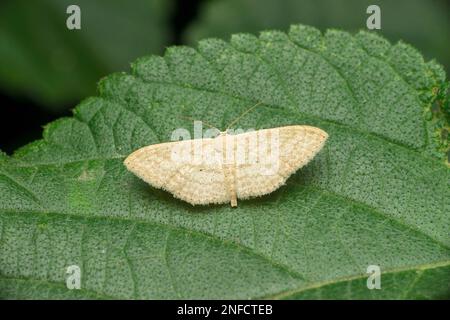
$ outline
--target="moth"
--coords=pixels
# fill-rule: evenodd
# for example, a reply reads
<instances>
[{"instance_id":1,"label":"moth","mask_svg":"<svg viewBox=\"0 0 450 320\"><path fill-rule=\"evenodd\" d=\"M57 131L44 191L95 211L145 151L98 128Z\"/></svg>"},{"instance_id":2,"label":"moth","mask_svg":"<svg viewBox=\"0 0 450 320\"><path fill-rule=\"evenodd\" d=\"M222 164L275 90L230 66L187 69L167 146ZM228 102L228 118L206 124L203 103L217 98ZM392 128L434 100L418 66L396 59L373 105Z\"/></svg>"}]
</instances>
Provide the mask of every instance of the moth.
<instances>
[{"instance_id":1,"label":"moth","mask_svg":"<svg viewBox=\"0 0 450 320\"><path fill-rule=\"evenodd\" d=\"M124 162L127 169L146 182L154 187L168 191L175 197L194 205L221 204L229 202L232 207L237 207L237 199L246 199L266 195L278 189L294 173L312 160L325 144L328 134L320 128L304 125L293 125L274 128L263 129L235 134L230 134L228 129L220 132L216 137L185 140L155 144L140 148L129 155Z\"/></svg>"}]
</instances>

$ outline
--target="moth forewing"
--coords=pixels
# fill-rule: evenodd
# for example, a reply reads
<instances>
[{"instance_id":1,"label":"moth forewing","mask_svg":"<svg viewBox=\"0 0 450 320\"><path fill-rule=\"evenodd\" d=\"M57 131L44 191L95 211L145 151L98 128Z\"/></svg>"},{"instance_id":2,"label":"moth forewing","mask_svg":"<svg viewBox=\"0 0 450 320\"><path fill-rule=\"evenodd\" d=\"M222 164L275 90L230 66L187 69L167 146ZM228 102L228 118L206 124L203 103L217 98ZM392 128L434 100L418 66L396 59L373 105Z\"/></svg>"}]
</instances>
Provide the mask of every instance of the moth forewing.
<instances>
[{"instance_id":1,"label":"moth forewing","mask_svg":"<svg viewBox=\"0 0 450 320\"><path fill-rule=\"evenodd\" d=\"M216 147L216 139L209 138L211 139L205 139L203 140L204 142L202 146L202 165L207 166L216 166L221 164L221 162L220 155L218 155Z\"/></svg>"},{"instance_id":2,"label":"moth forewing","mask_svg":"<svg viewBox=\"0 0 450 320\"><path fill-rule=\"evenodd\" d=\"M181 141L179 142L172 143L170 148L171 154L171 161L175 164L191 163L192 162L191 141L192 140L188 140L183 143Z\"/></svg>"},{"instance_id":3,"label":"moth forewing","mask_svg":"<svg viewBox=\"0 0 450 320\"><path fill-rule=\"evenodd\" d=\"M217 149L218 145L217 137L219 137L221 133L217 128L210 128L205 131L204 137L203 141L208 141L207 143L203 143L202 148L203 148L202 153L203 163L206 165L217 165L221 163L221 154L219 154Z\"/></svg>"},{"instance_id":4,"label":"moth forewing","mask_svg":"<svg viewBox=\"0 0 450 320\"><path fill-rule=\"evenodd\" d=\"M266 176L273 175L278 173L280 156L279 139L279 128L272 128L274 129L262 130L258 130L258 152L259 166L257 166L260 174Z\"/></svg>"}]
</instances>

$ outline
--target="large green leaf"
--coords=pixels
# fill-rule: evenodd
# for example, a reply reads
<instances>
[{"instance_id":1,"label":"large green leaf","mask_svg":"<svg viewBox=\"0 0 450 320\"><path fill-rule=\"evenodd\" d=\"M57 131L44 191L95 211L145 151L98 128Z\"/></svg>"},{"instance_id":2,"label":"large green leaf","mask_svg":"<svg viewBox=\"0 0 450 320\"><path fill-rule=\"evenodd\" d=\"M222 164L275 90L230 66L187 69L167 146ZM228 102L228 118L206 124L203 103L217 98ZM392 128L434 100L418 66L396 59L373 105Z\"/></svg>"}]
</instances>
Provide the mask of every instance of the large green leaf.
<instances>
[{"instance_id":1,"label":"large green leaf","mask_svg":"<svg viewBox=\"0 0 450 320\"><path fill-rule=\"evenodd\" d=\"M248 34L234 35L229 43L215 39L200 41L197 50L187 47L169 47L164 57L152 56L139 59L133 65L133 75L121 73L104 78L99 84L99 97L86 99L76 108L73 118L61 119L45 127L44 138L20 149L11 157L0 155L0 296L4 298L293 298L316 297L339 298L449 298L450 262L450 170L445 156L448 146L448 112L445 95L445 73L435 62L424 62L418 51L403 43L392 45L373 33L361 32L353 36L333 29L324 34L311 27L293 26L288 34L276 31L262 33L259 38ZM288 184L270 195L250 201L241 201L237 209L224 206L193 207L147 185L126 170L122 161L133 150L152 143L168 141L173 130L182 127L192 129L192 124L181 116L188 116L204 120L222 129L257 100L264 103L239 121L240 128L261 128L295 124L315 125L326 130L330 136L325 148L311 163L288 180ZM82 273L82 289L70 291L65 287L66 267L78 264ZM365 286L368 265L379 265L382 271L381 290L370 290Z\"/></svg>"},{"instance_id":2,"label":"large green leaf","mask_svg":"<svg viewBox=\"0 0 450 320\"><path fill-rule=\"evenodd\" d=\"M75 101L94 93L96 84L99 78L113 71L126 70L130 61L150 52L160 53L162 48L168 41L168 16L172 2L163 0L136 0L128 3L120 0L43 0L37 1L17 0L0 4L0 57L2 64L0 71L0 87L14 94L27 96L51 111L60 111ZM67 7L74 4L79 6L81 11L81 30L69 30L66 26L66 19L70 16L66 12Z\"/></svg>"}]
</instances>

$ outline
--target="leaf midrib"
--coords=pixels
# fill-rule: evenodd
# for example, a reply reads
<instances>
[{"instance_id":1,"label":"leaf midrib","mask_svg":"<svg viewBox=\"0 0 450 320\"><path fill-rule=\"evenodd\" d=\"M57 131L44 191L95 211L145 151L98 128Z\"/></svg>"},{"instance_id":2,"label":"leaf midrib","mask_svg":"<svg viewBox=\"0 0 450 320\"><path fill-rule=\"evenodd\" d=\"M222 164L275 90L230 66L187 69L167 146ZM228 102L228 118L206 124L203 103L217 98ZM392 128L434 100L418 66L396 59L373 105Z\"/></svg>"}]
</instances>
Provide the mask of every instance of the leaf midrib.
<instances>
[{"instance_id":1,"label":"leaf midrib","mask_svg":"<svg viewBox=\"0 0 450 320\"><path fill-rule=\"evenodd\" d=\"M319 282L315 284L309 285L292 290L288 290L274 295L264 296L256 299L263 299L274 300L281 299L310 290L319 289L327 286L349 281L357 280L367 278L368 274L361 273L357 275L344 277L333 280ZM405 267L395 268L384 270L382 272L383 275L392 274L411 271L425 271L438 268L450 266L450 259L426 264L422 264Z\"/></svg>"},{"instance_id":2,"label":"leaf midrib","mask_svg":"<svg viewBox=\"0 0 450 320\"><path fill-rule=\"evenodd\" d=\"M438 244L442 247L446 249L450 249L450 247L441 242L430 235L421 231L410 225L394 217L387 214L383 213L376 208L370 205L348 197L343 195L338 194L332 191L321 188L316 186L310 188L315 189L321 193L331 195L340 198L346 202L350 202L358 206L362 206L368 208L371 212L392 220L399 224L424 236L425 236ZM124 159L124 157L114 157L110 158L90 159L79 160L71 162L67 162L63 164L84 162L91 161L104 161L118 159ZM29 190L29 189L20 184L18 184L23 188L35 198L39 200L35 203L42 206L40 199ZM0 172L10 179L17 183L15 179L13 179L7 175L2 172ZM52 165L62 165L60 164L41 164L41 166ZM30 165L28 166L21 166L24 167L35 167L37 165ZM413 150L407 149L408 151L413 152ZM63 213L69 215L71 214Z\"/></svg>"},{"instance_id":3,"label":"leaf midrib","mask_svg":"<svg viewBox=\"0 0 450 320\"><path fill-rule=\"evenodd\" d=\"M40 216L53 215L87 220L92 219L104 219L129 223L131 222L140 224L157 226L169 229L173 231L180 231L195 234L213 241L217 241L225 245L230 245L248 251L252 254L261 258L266 261L271 265L282 270L292 276L306 281L310 281L305 276L297 271L293 270L288 266L273 260L271 257L256 251L252 248L244 245L241 243L220 238L210 233L189 229L181 226L166 224L161 222L138 219L128 219L123 217L99 216L83 216L71 213L43 211L37 210L18 210L6 209L1 212L17 215L15 214L32 214ZM448 250L450 249L450 247L442 243L438 240L427 234L415 228L381 212L380 212L366 204L357 201L322 189L318 187L308 187L323 194L340 198L347 202L350 202L357 206L367 208L366 212L378 215L391 220L409 230L425 237L436 244L443 249Z\"/></svg>"},{"instance_id":4,"label":"leaf midrib","mask_svg":"<svg viewBox=\"0 0 450 320\"><path fill-rule=\"evenodd\" d=\"M327 286L349 281L357 280L367 278L367 274L360 274L358 275L350 276L328 281L319 282L315 284L305 286L292 290L284 291L277 294L259 297L255 297L255 299L259 299L274 300L281 299L310 290L319 289ZM443 260L428 264L423 264L410 266L406 268L394 268L383 271L384 275L404 272L413 271L419 271L423 272L429 270L443 267L450 266L450 260ZM58 282L48 280L36 279L29 277L13 277L0 274L0 278L8 280L21 281L26 281L45 284L45 285L60 288L65 288L64 285ZM92 290L82 288L80 290L104 299L114 299L119 297L109 295Z\"/></svg>"},{"instance_id":5,"label":"leaf midrib","mask_svg":"<svg viewBox=\"0 0 450 320\"><path fill-rule=\"evenodd\" d=\"M133 220L121 217L111 216L106 217L104 216L85 216L55 211L24 210L16 210L9 209L5 210L2 210L2 213L14 215L19 215L32 214L40 217L53 215L63 217L84 220L96 220L94 219L102 220L106 219L109 221L116 221L129 223L130 222L142 225L163 227L172 231L179 231L200 236L212 241L219 242L226 246L231 246L247 251L256 256L261 258L266 261L274 267L278 268L290 275L297 278L307 281L306 277L298 272L299 271L292 270L287 266L276 261L267 256L256 251L252 248L231 240L228 240L217 237L212 234L175 225L167 224L161 222L138 219Z\"/></svg>"}]
</instances>

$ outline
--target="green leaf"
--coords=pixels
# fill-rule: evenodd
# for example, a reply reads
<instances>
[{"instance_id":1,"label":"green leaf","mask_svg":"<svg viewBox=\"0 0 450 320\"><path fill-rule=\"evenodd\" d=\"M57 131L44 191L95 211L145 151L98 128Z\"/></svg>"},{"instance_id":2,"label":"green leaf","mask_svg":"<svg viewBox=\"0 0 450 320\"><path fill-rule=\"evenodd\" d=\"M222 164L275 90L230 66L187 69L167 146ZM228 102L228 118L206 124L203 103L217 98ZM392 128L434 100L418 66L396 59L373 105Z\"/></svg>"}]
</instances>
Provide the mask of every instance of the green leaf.
<instances>
[{"instance_id":1,"label":"green leaf","mask_svg":"<svg viewBox=\"0 0 450 320\"><path fill-rule=\"evenodd\" d=\"M449 127L445 77L442 67L433 62L425 62L415 49L403 43L393 45L373 33L361 32L353 36L343 31L329 30L323 36L317 29L296 25L287 33L276 31L264 32L258 37L248 34L233 35L230 42L214 39L202 40L196 48L170 47L164 57L152 56L142 58L134 62L132 75L121 73L114 74L100 81L98 97L86 99L77 107L72 118L61 119L46 126L43 139L19 149L12 157L0 155L0 298L238 298L449 298L450 262L450 170L445 155L449 143L443 132ZM289 179L287 185L267 196L249 201L241 201L237 209L224 206L193 207L160 190L151 188L125 169L122 159L139 147L169 140L173 129L193 127L184 116L201 119L222 129L256 101L264 104L242 118L237 125L242 128L265 128L293 124L309 124L326 130L330 137L323 151L306 167ZM66 270L72 264L81 268L81 290L66 290ZM381 267L381 290L367 290L367 268L370 264Z\"/></svg>"},{"instance_id":2,"label":"green leaf","mask_svg":"<svg viewBox=\"0 0 450 320\"><path fill-rule=\"evenodd\" d=\"M228 38L230 34L237 32L254 32L267 29L285 29L292 23L312 24L321 29L325 29L330 27L356 31L362 28L366 28L366 19L370 16L365 12L369 5L378 5L381 10L381 33L391 41L401 39L413 44L428 58L435 58L444 65L448 73L450 69L450 42L446 40L450 38L450 12L448 4L445 0L428 1L418 0L297 0L217 0L203 2L198 19L194 20L185 32L184 37L186 43L192 44L206 37L215 37Z\"/></svg>"},{"instance_id":3,"label":"green leaf","mask_svg":"<svg viewBox=\"0 0 450 320\"><path fill-rule=\"evenodd\" d=\"M129 62L149 52L159 53L168 40L168 18L171 8L171 2L162 0L139 0L127 3L120 0L102 0L98 1L80 0L49 0L33 1L19 0L1 4L0 17L0 58L2 65L0 72L0 86L5 90L17 95L25 95L52 111L61 111L70 104L88 95L94 94L97 80L113 71L128 69ZM69 30L66 26L66 20L70 15L65 12L69 5L79 5L81 12L81 30Z\"/></svg>"}]
</instances>

